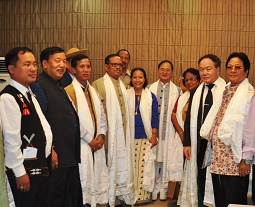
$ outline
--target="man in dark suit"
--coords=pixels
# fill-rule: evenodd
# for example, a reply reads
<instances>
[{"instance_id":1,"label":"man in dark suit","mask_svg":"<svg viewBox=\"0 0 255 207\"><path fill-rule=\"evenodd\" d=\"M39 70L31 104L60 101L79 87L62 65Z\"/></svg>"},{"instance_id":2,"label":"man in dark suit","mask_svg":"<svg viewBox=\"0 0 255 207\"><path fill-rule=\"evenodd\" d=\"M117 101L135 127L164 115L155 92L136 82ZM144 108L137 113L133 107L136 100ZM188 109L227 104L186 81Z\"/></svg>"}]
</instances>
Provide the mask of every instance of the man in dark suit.
<instances>
[{"instance_id":1,"label":"man in dark suit","mask_svg":"<svg viewBox=\"0 0 255 207\"><path fill-rule=\"evenodd\" d=\"M37 98L45 115L45 116L51 127L53 135L53 145L57 154L53 154L53 155L57 161L53 164L52 168L56 168L52 172L50 180L48 204L49 207L63 206L68 207L82 207L82 195L81 188L78 165L80 161L80 137L79 120L76 112L64 89L60 86L59 82L66 70L66 56L64 50L58 47L50 47L42 50L40 57L43 70L42 74L37 78L37 82L31 86L31 87Z\"/></svg>"},{"instance_id":2,"label":"man in dark suit","mask_svg":"<svg viewBox=\"0 0 255 207\"><path fill-rule=\"evenodd\" d=\"M206 168L202 168L204 157L205 152L207 145L207 140L200 136L200 131L201 127L206 119L207 115L217 98L221 98L222 93L225 85L225 81L219 77L220 67L221 62L219 58L211 53L200 58L198 62L200 74L201 78L203 82L198 88L191 91L189 108L187 114L186 120L184 126L184 154L187 159L197 164L198 173L197 177L199 206L203 206L203 201L205 192L205 188ZM215 119L211 116L208 116L208 119ZM215 97L219 95L220 93L219 97ZM197 150L192 150L192 148ZM191 153L195 153L194 155ZM221 93L218 92L221 91Z\"/></svg>"},{"instance_id":3,"label":"man in dark suit","mask_svg":"<svg viewBox=\"0 0 255 207\"><path fill-rule=\"evenodd\" d=\"M73 71L71 65L71 61L73 57L79 54L83 54L89 57L90 54L88 49L84 49L80 50L77 48L71 48L71 49L67 51L66 56L67 60L66 67L66 71L63 76L60 80L60 82L63 88L64 88L70 84L71 84L74 77Z\"/></svg>"}]
</instances>

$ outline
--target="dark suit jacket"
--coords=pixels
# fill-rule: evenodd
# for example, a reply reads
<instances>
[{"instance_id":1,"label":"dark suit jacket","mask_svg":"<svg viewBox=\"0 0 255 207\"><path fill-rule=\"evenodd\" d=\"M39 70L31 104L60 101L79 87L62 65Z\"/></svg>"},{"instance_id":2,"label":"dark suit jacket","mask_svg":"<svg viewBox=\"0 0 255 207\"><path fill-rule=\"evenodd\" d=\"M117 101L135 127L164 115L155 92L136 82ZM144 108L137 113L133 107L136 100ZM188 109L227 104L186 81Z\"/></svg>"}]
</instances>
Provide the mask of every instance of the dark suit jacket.
<instances>
[{"instance_id":1,"label":"dark suit jacket","mask_svg":"<svg viewBox=\"0 0 255 207\"><path fill-rule=\"evenodd\" d=\"M198 112L198 119L196 120L191 120L191 108L194 95L197 89L197 88L194 89L190 91L190 100L187 113L186 119L184 125L184 138L183 145L184 147L189 146L191 146L190 128L190 122L193 121L197 121L197 150L199 153L200 147L201 138L200 134L200 130L202 123L202 110L203 110L202 106L203 98L204 88L203 86L202 92L200 98L200 102Z\"/></svg>"},{"instance_id":2,"label":"dark suit jacket","mask_svg":"<svg viewBox=\"0 0 255 207\"><path fill-rule=\"evenodd\" d=\"M72 83L72 79L67 69L63 76L59 81L63 88L64 88Z\"/></svg>"},{"instance_id":3,"label":"dark suit jacket","mask_svg":"<svg viewBox=\"0 0 255 207\"><path fill-rule=\"evenodd\" d=\"M46 118L50 125L53 135L53 144L54 148L58 155L59 161L59 167L70 167L77 166L77 163L80 162L80 137L79 120L76 112L64 89L60 86L58 82L54 80L44 72L38 77L38 78L36 83L31 85L32 90L35 94L38 101L42 108Z\"/></svg>"}]
</instances>

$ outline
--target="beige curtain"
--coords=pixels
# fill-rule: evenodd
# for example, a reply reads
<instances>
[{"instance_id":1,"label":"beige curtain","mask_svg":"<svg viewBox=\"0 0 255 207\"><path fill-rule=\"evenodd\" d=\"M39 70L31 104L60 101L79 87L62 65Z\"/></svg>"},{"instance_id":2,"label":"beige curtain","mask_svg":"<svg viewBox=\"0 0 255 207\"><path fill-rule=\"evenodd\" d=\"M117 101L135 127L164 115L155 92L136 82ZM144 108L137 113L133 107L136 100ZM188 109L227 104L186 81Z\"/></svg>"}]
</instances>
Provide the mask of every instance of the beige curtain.
<instances>
[{"instance_id":1,"label":"beige curtain","mask_svg":"<svg viewBox=\"0 0 255 207\"><path fill-rule=\"evenodd\" d=\"M197 67L197 61L203 54L214 53L222 59L222 68L221 75L225 79L225 61L230 52L239 51L245 52L249 57L252 63L249 79L254 84L254 74L255 18L255 0L249 0L132 0L59 0L55 1L47 0L0 0L0 56L4 56L7 51L15 46L27 46L33 49L39 60L40 51L49 46L59 46L67 50L74 46L81 49L88 48L90 51L93 71L91 81L100 77L104 74L103 63L106 56L111 53L115 53L122 48L128 49L131 54L130 70L134 67L142 67L146 70L150 82L157 80L157 64L164 59L168 59L172 61L175 67L175 73L173 79L174 83L187 67Z\"/></svg>"}]
</instances>

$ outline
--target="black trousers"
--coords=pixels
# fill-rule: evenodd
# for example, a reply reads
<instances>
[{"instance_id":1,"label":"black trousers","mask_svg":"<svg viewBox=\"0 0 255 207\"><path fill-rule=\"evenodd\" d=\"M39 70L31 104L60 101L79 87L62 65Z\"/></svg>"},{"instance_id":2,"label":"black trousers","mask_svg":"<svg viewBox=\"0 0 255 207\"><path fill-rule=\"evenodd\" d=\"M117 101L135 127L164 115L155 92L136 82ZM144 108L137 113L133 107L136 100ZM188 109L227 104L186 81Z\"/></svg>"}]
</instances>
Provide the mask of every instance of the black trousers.
<instances>
[{"instance_id":1,"label":"black trousers","mask_svg":"<svg viewBox=\"0 0 255 207\"><path fill-rule=\"evenodd\" d=\"M214 192L215 203L216 207L226 207L230 204L241 204L246 205L247 203L247 197L249 181L249 175L243 177L239 176L220 175L216 174L212 174L212 177Z\"/></svg>"},{"instance_id":2,"label":"black trousers","mask_svg":"<svg viewBox=\"0 0 255 207\"><path fill-rule=\"evenodd\" d=\"M50 177L49 193L48 202L48 206L51 207L83 207L82 194L80 179L78 166L74 166L76 167L63 168L59 168L55 169Z\"/></svg>"},{"instance_id":3,"label":"black trousers","mask_svg":"<svg viewBox=\"0 0 255 207\"><path fill-rule=\"evenodd\" d=\"M205 187L206 173L206 168L202 169L202 166L206 149L208 141L205 139L201 139L199 153L198 151L197 159L198 175L198 182L199 192L203 201L205 191Z\"/></svg>"},{"instance_id":4,"label":"black trousers","mask_svg":"<svg viewBox=\"0 0 255 207\"><path fill-rule=\"evenodd\" d=\"M255 166L253 163L252 168L252 199L254 205L255 203Z\"/></svg>"},{"instance_id":5,"label":"black trousers","mask_svg":"<svg viewBox=\"0 0 255 207\"><path fill-rule=\"evenodd\" d=\"M47 207L47 201L49 182L49 177L47 176L31 176L29 177L30 181L30 190L27 192L23 192L17 189L15 177L11 176L12 177L8 176L8 178L13 195L16 207Z\"/></svg>"}]
</instances>

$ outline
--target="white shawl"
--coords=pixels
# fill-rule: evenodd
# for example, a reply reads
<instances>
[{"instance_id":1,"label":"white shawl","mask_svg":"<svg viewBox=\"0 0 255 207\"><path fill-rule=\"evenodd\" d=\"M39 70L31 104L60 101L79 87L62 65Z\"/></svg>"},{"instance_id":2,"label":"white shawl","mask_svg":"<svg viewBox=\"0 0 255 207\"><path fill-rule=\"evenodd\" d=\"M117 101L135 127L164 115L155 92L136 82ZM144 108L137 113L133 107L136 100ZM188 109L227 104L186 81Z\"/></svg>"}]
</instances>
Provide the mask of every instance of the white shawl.
<instances>
[{"instance_id":1,"label":"white shawl","mask_svg":"<svg viewBox=\"0 0 255 207\"><path fill-rule=\"evenodd\" d=\"M226 111L223 119L219 127L218 132L218 136L221 141L226 145L228 146L230 145L232 150L235 157L235 162L238 163L241 161L242 157L242 144L243 128L246 118L249 104L254 94L254 88L249 82L247 78L245 78L240 84L237 89L233 97L230 102ZM228 83L227 87L230 87L230 83Z\"/></svg>"},{"instance_id":2,"label":"white shawl","mask_svg":"<svg viewBox=\"0 0 255 207\"><path fill-rule=\"evenodd\" d=\"M109 205L114 207L115 203L115 196L117 196L127 204L132 205L136 202L135 188L134 179L134 140L130 136L130 131L128 115L126 115L126 135L124 134L122 117L121 115L121 111L115 89L111 79L107 73L104 76L104 83L106 94L106 105L108 125L108 166L110 173ZM121 88L125 104L126 114L129 114L126 93L126 89L122 81L119 81Z\"/></svg>"},{"instance_id":3,"label":"white shawl","mask_svg":"<svg viewBox=\"0 0 255 207\"><path fill-rule=\"evenodd\" d=\"M162 144L161 141L162 140L161 133L159 133L159 139L158 148L164 149L163 164L163 176L162 180L165 188L167 188L169 180L170 181L175 181L175 179L173 176L172 166L169 165L172 154L170 150L171 150L171 146L173 142L175 133L175 130L171 121L171 114L174 107L176 101L179 96L179 92L177 86L171 81L168 83L170 84L169 95L169 100L167 114L166 125L165 140L164 146L159 146ZM159 79L158 81L153 83L150 87L149 89L157 96L157 90L159 82ZM159 132L162 131L163 125L162 115L161 117L160 115L159 128Z\"/></svg>"},{"instance_id":4,"label":"white shawl","mask_svg":"<svg viewBox=\"0 0 255 207\"><path fill-rule=\"evenodd\" d=\"M74 87L76 95L77 107L77 111L79 118L80 122L81 138L81 162L79 165L80 176L83 196L83 204L88 203L92 206L95 207L97 203L100 204L106 204L108 201L109 179L109 174L106 162L104 146L99 150L94 153L94 160L91 149L89 145L90 141L94 138L94 133L95 127L93 124L92 118L89 114L90 114L90 109L83 91L79 82L75 79L73 79L72 83ZM96 136L100 135L101 129L101 121L102 105L97 93L93 87L89 85L88 89L90 93L91 97L93 101L92 103L95 109L95 114L96 118L97 128Z\"/></svg>"},{"instance_id":5,"label":"white shawl","mask_svg":"<svg viewBox=\"0 0 255 207\"><path fill-rule=\"evenodd\" d=\"M203 87L205 86L203 82L197 89L193 97L191 105L190 129L191 143L191 160L186 160L186 165L185 163L186 169L184 170L189 170L189 172L184 172L183 181L182 183L178 200L178 205L184 206L197 206L197 202L198 197L197 192L197 125L198 113L200 102ZM211 127L222 100L222 95L225 88L226 83L223 79L219 77L215 82L216 90L214 98L214 102L201 128L200 135L204 137L208 137L210 133ZM207 185L212 183L208 181L212 179L207 176L211 175L207 173L205 194L205 198L209 200L204 200L205 203L214 203L214 199L212 191L213 187ZM203 134L201 131L205 131ZM211 169L207 169L208 172ZM190 182L184 182L188 180ZM208 195L209 191L211 195Z\"/></svg>"},{"instance_id":6,"label":"white shawl","mask_svg":"<svg viewBox=\"0 0 255 207\"><path fill-rule=\"evenodd\" d=\"M150 143L146 146L145 161L144 165L143 182L143 186L144 190L151 192L153 191L154 184L155 180L155 166L154 162L156 159L156 146L151 149L151 145ZM147 138L151 139L152 133L152 128L151 124L152 120L152 95L149 89L145 87L142 91L140 103L140 110L141 116L144 126L145 131ZM135 122L134 124L135 118L135 92L133 87L129 89L128 88L127 93L129 109L129 119L130 123L131 139L135 139L134 134L135 136Z\"/></svg>"},{"instance_id":7,"label":"white shawl","mask_svg":"<svg viewBox=\"0 0 255 207\"><path fill-rule=\"evenodd\" d=\"M172 155L169 159L169 169L172 175L172 181L180 181L182 180L183 172L183 145L179 135L177 131L175 134L175 136L172 145L170 146L172 154ZM187 102L190 96L190 92L188 91L187 91L179 97L176 115L177 120L181 128L184 129L184 122L182 117L183 109Z\"/></svg>"}]
</instances>

